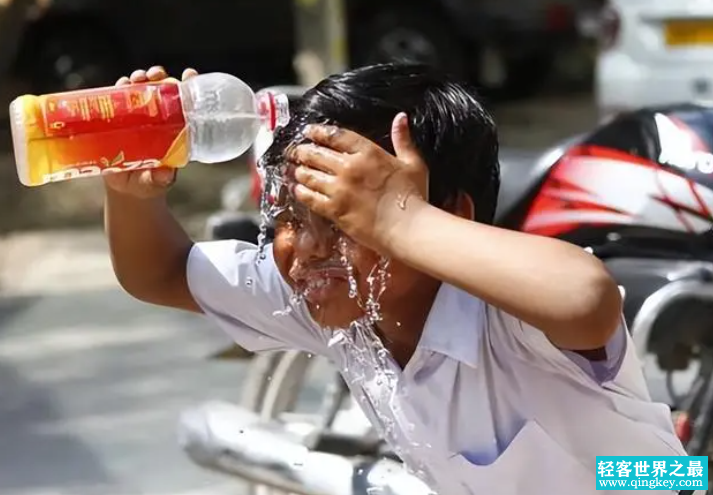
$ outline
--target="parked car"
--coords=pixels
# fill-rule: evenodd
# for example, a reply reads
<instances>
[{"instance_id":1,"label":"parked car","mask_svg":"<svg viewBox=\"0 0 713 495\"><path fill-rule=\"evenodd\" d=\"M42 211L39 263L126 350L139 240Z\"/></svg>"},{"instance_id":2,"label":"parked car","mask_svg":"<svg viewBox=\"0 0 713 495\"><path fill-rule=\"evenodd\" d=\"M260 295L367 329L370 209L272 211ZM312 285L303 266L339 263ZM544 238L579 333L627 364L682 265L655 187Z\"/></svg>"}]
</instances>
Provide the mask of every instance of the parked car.
<instances>
[{"instance_id":1,"label":"parked car","mask_svg":"<svg viewBox=\"0 0 713 495\"><path fill-rule=\"evenodd\" d=\"M220 70L236 73L256 85L292 78L293 28L291 0L258 1L250 0L209 0L175 3L168 0L143 0L139 3L120 0L52 0L38 19L29 22L17 60L16 70L31 82L35 91L46 91L103 85L114 81L129 70L161 63L176 74L187 66L195 66L204 71Z\"/></svg>"},{"instance_id":2,"label":"parked car","mask_svg":"<svg viewBox=\"0 0 713 495\"><path fill-rule=\"evenodd\" d=\"M596 96L597 104L603 117L648 105L655 105L713 98L713 3L694 0L610 0L601 12L599 34L601 46L596 69Z\"/></svg>"},{"instance_id":3,"label":"parked car","mask_svg":"<svg viewBox=\"0 0 713 495\"><path fill-rule=\"evenodd\" d=\"M224 70L237 73L255 85L295 82L292 61L295 45L292 9L295 0L249 0L186 2L175 5L167 0L142 0L141 5L119 0L52 0L41 18L31 22L24 37L17 67L33 83L37 91L78 88L108 83L130 69L160 63L177 72L187 65L194 65L204 70ZM424 0L415 3L401 0L345 0L351 64L357 66L397 59L429 63L454 73L473 78L483 86L520 94L534 91L545 80L560 49L576 38L575 13L580 6L593 0Z\"/></svg>"},{"instance_id":4,"label":"parked car","mask_svg":"<svg viewBox=\"0 0 713 495\"><path fill-rule=\"evenodd\" d=\"M562 49L571 45L578 37L576 21L577 12L594 0L423 0L418 2L361 0L352 0L348 2L351 31L352 63L359 65L396 59L408 59L429 63L456 74L470 77L484 87L519 96L536 91L549 76L554 61Z\"/></svg>"}]
</instances>

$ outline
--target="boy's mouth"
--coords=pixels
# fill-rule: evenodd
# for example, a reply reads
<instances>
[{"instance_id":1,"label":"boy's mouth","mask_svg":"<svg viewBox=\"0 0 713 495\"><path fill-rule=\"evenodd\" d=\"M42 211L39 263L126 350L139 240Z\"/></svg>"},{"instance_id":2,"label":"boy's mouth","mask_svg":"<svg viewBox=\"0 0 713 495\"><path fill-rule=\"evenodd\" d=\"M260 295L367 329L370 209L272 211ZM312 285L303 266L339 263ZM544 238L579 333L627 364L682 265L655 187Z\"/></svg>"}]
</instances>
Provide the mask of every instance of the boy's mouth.
<instances>
[{"instance_id":1,"label":"boy's mouth","mask_svg":"<svg viewBox=\"0 0 713 495\"><path fill-rule=\"evenodd\" d=\"M297 291L303 294L306 300L314 304L319 304L324 302L330 298L333 294L334 289L343 283L348 280L348 271L339 263L328 262L306 267L296 266L290 272L290 276L295 283Z\"/></svg>"}]
</instances>

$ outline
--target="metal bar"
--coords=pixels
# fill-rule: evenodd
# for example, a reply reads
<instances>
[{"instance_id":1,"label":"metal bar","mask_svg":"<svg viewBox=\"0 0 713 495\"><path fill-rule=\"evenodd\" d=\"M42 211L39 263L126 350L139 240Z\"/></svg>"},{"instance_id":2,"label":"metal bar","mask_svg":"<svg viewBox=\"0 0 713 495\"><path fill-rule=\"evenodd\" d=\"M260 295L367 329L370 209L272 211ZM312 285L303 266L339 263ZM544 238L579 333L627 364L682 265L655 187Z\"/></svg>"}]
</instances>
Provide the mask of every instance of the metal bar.
<instances>
[{"instance_id":1,"label":"metal bar","mask_svg":"<svg viewBox=\"0 0 713 495\"><path fill-rule=\"evenodd\" d=\"M297 40L296 47L295 67L300 85L309 87L313 86L326 77L331 74L342 72L348 67L347 45L344 0L295 0L294 7Z\"/></svg>"},{"instance_id":2,"label":"metal bar","mask_svg":"<svg viewBox=\"0 0 713 495\"><path fill-rule=\"evenodd\" d=\"M212 402L184 412L179 422L179 443L187 454L199 465L255 483L298 495L367 495L373 491L388 495L432 495L432 491L422 481L408 473L399 462L385 458L376 460L370 455L363 459L325 452L310 451L304 444L305 435L289 433L289 425L272 422L262 422L256 414L228 403Z\"/></svg>"}]
</instances>

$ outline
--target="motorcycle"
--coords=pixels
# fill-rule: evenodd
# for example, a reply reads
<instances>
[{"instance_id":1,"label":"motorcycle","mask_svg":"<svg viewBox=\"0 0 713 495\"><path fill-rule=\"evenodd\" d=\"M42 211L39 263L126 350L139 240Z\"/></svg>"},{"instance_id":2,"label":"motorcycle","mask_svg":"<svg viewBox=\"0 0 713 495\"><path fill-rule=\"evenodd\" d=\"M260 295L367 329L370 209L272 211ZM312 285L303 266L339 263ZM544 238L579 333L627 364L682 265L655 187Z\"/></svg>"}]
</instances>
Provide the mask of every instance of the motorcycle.
<instances>
[{"instance_id":1,"label":"motorcycle","mask_svg":"<svg viewBox=\"0 0 713 495\"><path fill-rule=\"evenodd\" d=\"M678 434L691 455L708 455L713 435L713 283L713 107L694 103L638 110L622 114L587 133L562 142L536 158L514 153L501 155L502 183L496 222L501 227L562 239L584 247L603 261L623 289L624 313L637 353L665 374ZM399 467L399 461L376 436L335 370L317 413L298 415L294 410L308 373L320 360L302 352L289 351L258 355L251 367L241 406L222 403L207 404L185 413L181 421L182 443L189 456L199 464L252 481L254 493L267 494L271 489L306 495L355 495L377 490L395 494L430 493L428 487ZM673 374L684 369L697 375L682 397L674 391ZM262 136L254 157L270 145L270 136ZM253 172L254 196L259 195L259 176ZM291 96L299 99L299 88Z\"/></svg>"}]
</instances>

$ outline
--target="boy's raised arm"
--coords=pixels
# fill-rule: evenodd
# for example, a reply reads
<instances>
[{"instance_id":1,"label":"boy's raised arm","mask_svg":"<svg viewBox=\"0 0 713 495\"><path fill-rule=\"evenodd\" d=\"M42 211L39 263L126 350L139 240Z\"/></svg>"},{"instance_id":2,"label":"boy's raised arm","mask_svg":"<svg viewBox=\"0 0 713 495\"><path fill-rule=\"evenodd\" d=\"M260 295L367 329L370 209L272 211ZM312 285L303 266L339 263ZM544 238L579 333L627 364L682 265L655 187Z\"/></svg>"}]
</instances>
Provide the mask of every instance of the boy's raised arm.
<instances>
[{"instance_id":1,"label":"boy's raised arm","mask_svg":"<svg viewBox=\"0 0 713 495\"><path fill-rule=\"evenodd\" d=\"M620 323L622 301L618 287L599 260L579 247L554 239L523 234L469 221L425 204L402 231L394 236L394 251L401 260L424 272L461 288L540 330L559 348L576 351L597 349L605 346Z\"/></svg>"},{"instance_id":2,"label":"boy's raised arm","mask_svg":"<svg viewBox=\"0 0 713 495\"><path fill-rule=\"evenodd\" d=\"M166 193L175 179L175 171L167 169L156 169L131 172L106 176L105 227L109 243L114 271L122 287L131 295L145 302L197 312L201 312L188 287L186 269L189 254L193 245L192 241L170 212L166 203ZM122 78L118 84L128 84L165 79L168 75L159 67L147 71L135 71L130 78ZM184 78L194 75L194 71L185 71Z\"/></svg>"},{"instance_id":3,"label":"boy's raised arm","mask_svg":"<svg viewBox=\"0 0 713 495\"><path fill-rule=\"evenodd\" d=\"M142 199L120 193L107 186L105 210L105 228L109 242L113 267L118 280L124 289L134 297L145 302L197 312L202 312L189 291L186 275L187 259L193 244L191 240L169 211L164 197ZM153 177L157 177L155 171Z\"/></svg>"}]
</instances>

